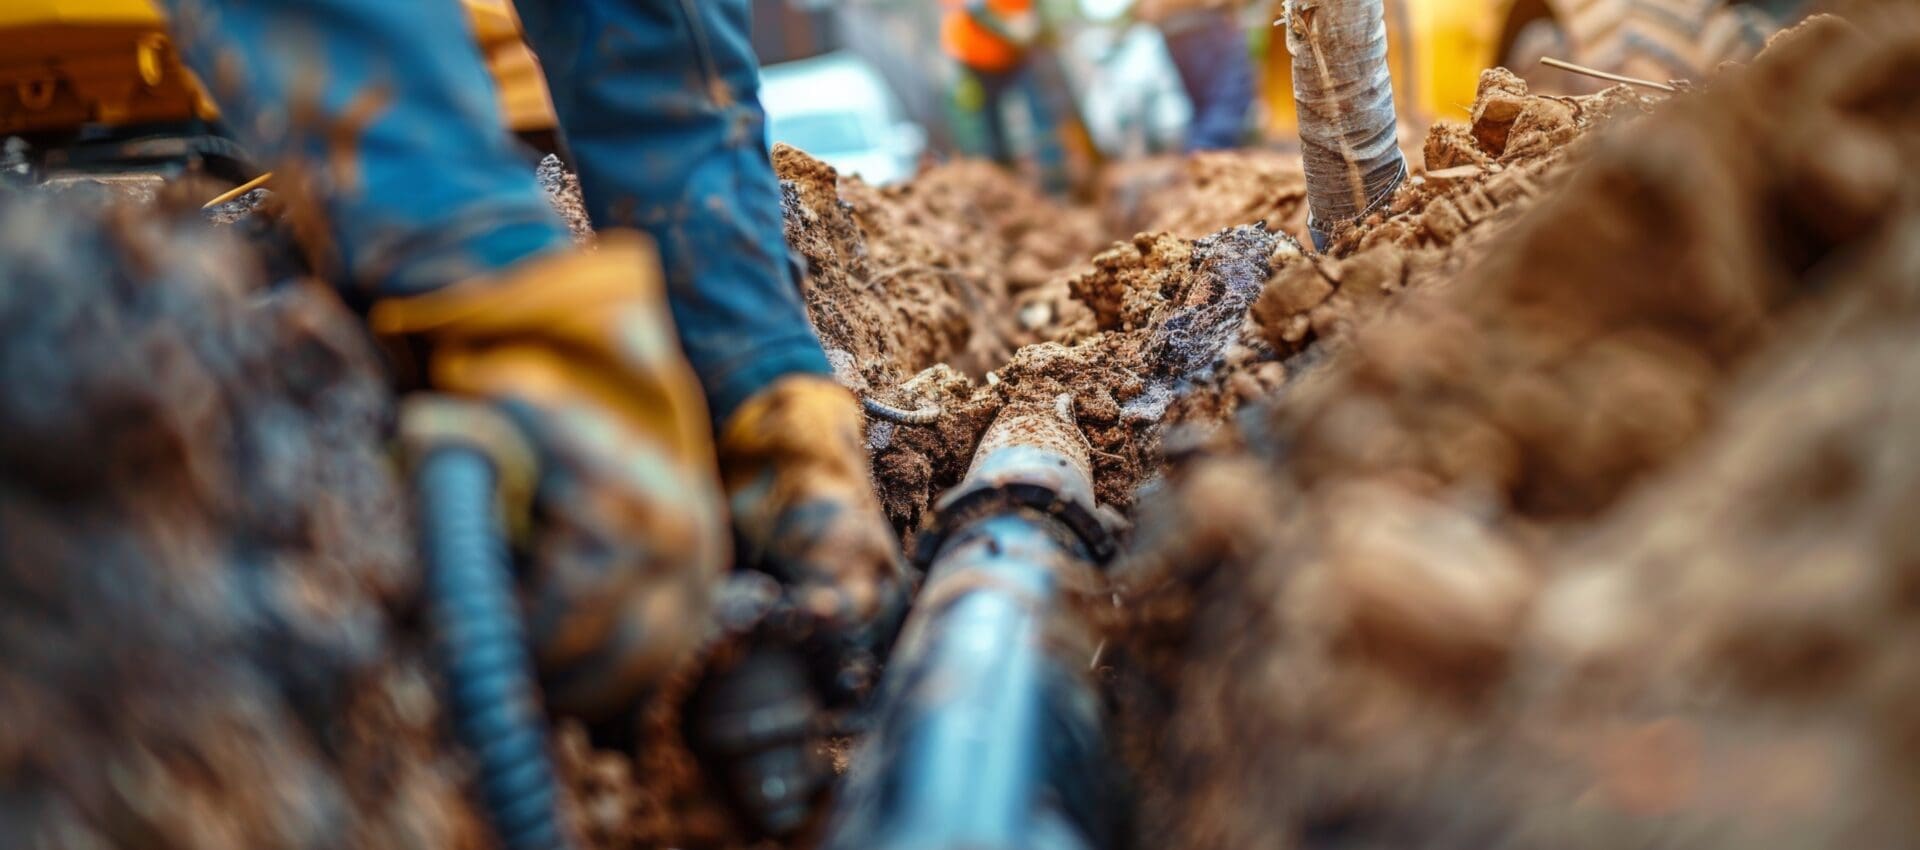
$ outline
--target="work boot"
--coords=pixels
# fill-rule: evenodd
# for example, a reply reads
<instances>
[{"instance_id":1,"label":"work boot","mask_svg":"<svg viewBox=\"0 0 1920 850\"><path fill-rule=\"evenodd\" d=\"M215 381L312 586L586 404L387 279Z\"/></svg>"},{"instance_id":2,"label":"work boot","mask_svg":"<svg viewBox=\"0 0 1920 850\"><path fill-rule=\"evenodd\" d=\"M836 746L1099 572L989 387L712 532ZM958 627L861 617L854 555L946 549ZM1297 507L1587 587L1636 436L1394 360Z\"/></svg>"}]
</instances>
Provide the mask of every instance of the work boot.
<instances>
[{"instance_id":1,"label":"work boot","mask_svg":"<svg viewBox=\"0 0 1920 850\"><path fill-rule=\"evenodd\" d=\"M727 552L719 493L712 480L713 450L703 398L668 321L657 261L645 237L608 230L593 251L569 249L533 257L493 277L375 304L369 323L403 355L415 358L420 380L435 391L489 400L517 424L531 443L534 469L522 477L507 469L502 479L528 478L531 509L518 536L530 636L549 706L590 721L614 718L688 660L706 636L711 601Z\"/></svg>"}]
</instances>

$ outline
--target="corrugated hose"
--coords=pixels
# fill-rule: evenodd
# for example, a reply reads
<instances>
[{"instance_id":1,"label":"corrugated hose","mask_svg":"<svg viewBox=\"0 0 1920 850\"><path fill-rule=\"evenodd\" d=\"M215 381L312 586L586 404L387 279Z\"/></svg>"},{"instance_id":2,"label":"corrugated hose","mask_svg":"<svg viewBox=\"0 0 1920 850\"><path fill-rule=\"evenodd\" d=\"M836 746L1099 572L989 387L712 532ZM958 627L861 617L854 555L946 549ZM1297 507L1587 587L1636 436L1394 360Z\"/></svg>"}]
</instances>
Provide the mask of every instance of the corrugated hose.
<instances>
[{"instance_id":1,"label":"corrugated hose","mask_svg":"<svg viewBox=\"0 0 1920 850\"><path fill-rule=\"evenodd\" d=\"M510 570L508 551L496 511L496 470L483 453L463 446L444 446L430 450L415 469L415 481L429 616L435 630L450 716L457 737L476 757L480 794L501 843L508 850L558 850L574 846L560 812L558 787Z\"/></svg>"}]
</instances>

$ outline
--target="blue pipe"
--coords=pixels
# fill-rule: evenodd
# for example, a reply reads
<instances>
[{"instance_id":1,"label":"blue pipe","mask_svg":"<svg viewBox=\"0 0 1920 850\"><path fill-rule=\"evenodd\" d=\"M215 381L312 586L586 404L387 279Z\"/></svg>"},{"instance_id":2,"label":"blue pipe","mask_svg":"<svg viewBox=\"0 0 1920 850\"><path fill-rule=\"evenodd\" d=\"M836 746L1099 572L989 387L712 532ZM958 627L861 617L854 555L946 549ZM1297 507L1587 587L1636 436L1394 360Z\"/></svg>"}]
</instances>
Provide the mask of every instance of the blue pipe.
<instances>
[{"instance_id":1,"label":"blue pipe","mask_svg":"<svg viewBox=\"0 0 1920 850\"><path fill-rule=\"evenodd\" d=\"M1033 437L1050 429L1034 418L1005 419L985 439L967 480L944 497L920 557L930 570L882 681L879 727L857 755L823 846L831 850L1089 850L1116 846L1121 786L1105 742L1105 707L1089 671L1096 637L1063 589L1069 581L1090 579L1112 546L1095 513L1084 455Z\"/></svg>"}]
</instances>

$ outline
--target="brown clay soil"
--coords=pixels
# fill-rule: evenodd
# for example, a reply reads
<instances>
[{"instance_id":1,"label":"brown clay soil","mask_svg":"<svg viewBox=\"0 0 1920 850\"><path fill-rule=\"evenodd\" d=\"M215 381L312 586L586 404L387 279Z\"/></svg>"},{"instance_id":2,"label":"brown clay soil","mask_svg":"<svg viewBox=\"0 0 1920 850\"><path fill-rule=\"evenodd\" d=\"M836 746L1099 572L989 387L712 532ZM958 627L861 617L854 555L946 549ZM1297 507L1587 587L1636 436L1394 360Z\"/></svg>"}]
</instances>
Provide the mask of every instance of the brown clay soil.
<instances>
[{"instance_id":1,"label":"brown clay soil","mask_svg":"<svg viewBox=\"0 0 1920 850\"><path fill-rule=\"evenodd\" d=\"M1103 624L1121 748L1140 794L1128 830L1143 848L1915 847L1920 680L1920 538L1906 518L1920 490L1920 176L1920 15L1876 7L1783 34L1759 59L1673 97L1617 88L1575 98L1532 93L1511 73L1487 71L1469 123L1436 125L1388 209L1342 233L1324 256L1302 248L1305 190L1293 156L1249 151L1129 164L1110 173L1099 208L1059 205L983 163L939 164L903 186L873 188L793 149L775 150L786 224L812 318L844 385L894 409L939 409L930 424L868 417L876 484L904 543L923 526L929 503L963 474L985 428L1008 406L1063 411L1087 439L1099 497L1132 522ZM486 846L425 665L404 501L384 453L393 405L370 347L330 294L297 285L269 290L233 243L152 209L136 213L63 199L0 204L0 246L12 264L0 303L0 776L0 847ZM640 756L592 746L577 725L558 728L561 765L591 847L738 846L744 841L678 739L678 683L638 719ZM549 164L540 176L578 236L589 234L570 175Z\"/></svg>"},{"instance_id":2,"label":"brown clay soil","mask_svg":"<svg viewBox=\"0 0 1920 850\"><path fill-rule=\"evenodd\" d=\"M1187 847L1736 847L1913 846L1919 677L1913 621L1920 542L1906 516L1920 493L1920 402L1912 371L1920 360L1920 175L1920 21L1905 11L1873 10L1853 25L1822 17L1778 38L1761 58L1625 122L1645 105L1618 92L1576 101L1527 96L1498 71L1485 76L1472 127L1435 130L1424 180L1402 191L1389 214L1344 236L1333 260L1294 260L1279 271L1254 312L1276 349L1308 352L1318 363L1240 422L1241 447L1179 462L1163 497L1142 508L1133 556L1115 573L1128 611L1115 626L1127 751L1143 781L1142 844Z\"/></svg>"},{"instance_id":3,"label":"brown clay soil","mask_svg":"<svg viewBox=\"0 0 1920 850\"><path fill-rule=\"evenodd\" d=\"M229 234L211 233L191 209L179 217L141 207L46 197L0 203L0 253L7 257L0 321L0 698L0 846L25 848L486 847L488 840L462 790L464 767L440 732L436 694L421 649L404 627L418 581L400 491L381 442L393 409L370 345L331 293L309 286L263 289L258 267Z\"/></svg>"},{"instance_id":4,"label":"brown clay soil","mask_svg":"<svg viewBox=\"0 0 1920 850\"><path fill-rule=\"evenodd\" d=\"M1110 233L1167 233L1184 238L1197 238L1231 226L1259 221L1304 241L1307 237L1305 183L1298 154L1253 150L1221 152L1203 152L1181 157L1158 157L1114 164L1104 171L1100 195L1103 220Z\"/></svg>"},{"instance_id":5,"label":"brown clay soil","mask_svg":"<svg viewBox=\"0 0 1920 850\"><path fill-rule=\"evenodd\" d=\"M1271 257L1290 239L1249 224L1195 239L1143 234L1080 260L1098 245L1094 213L1061 207L987 165L965 161L936 168L905 187L877 191L790 147L775 150L775 166L786 190L788 239L805 263L804 292L812 319L844 383L864 395L903 409L938 406L942 415L930 425L870 419L868 435L878 482L890 517L905 535L918 529L929 502L964 474L982 432L1007 404L1068 409L1092 444L1097 493L1104 502L1122 508L1155 469L1160 426L1173 399L1214 374L1216 362L1242 338L1247 310L1267 278ZM998 222L985 232L959 233L970 222Z\"/></svg>"}]
</instances>

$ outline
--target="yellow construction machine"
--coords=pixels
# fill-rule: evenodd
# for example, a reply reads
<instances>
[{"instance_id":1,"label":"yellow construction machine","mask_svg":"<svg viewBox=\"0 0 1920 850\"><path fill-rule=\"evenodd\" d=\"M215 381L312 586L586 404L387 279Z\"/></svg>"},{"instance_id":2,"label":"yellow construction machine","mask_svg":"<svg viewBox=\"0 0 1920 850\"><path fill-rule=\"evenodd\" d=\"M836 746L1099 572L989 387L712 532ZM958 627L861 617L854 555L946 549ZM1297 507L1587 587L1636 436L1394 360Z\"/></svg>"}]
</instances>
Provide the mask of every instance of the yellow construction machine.
<instances>
[{"instance_id":1,"label":"yellow construction machine","mask_svg":"<svg viewBox=\"0 0 1920 850\"><path fill-rule=\"evenodd\" d=\"M230 139L218 131L219 109L199 80L183 66L168 37L165 18L153 0L5 0L0 3L0 139L15 137L26 141L32 166L44 172L167 171L193 169L234 181L249 178L259 165L248 163ZM477 42L488 59L508 127L542 146L550 146L555 123L551 102L534 56L524 43L511 0L462 0Z\"/></svg>"},{"instance_id":2,"label":"yellow construction machine","mask_svg":"<svg viewBox=\"0 0 1920 850\"><path fill-rule=\"evenodd\" d=\"M1791 0L1767 2L1724 2L1720 0L1385 0L1391 73L1401 121L1417 130L1440 118L1464 119L1473 101L1481 69L1502 65L1558 92L1592 85L1536 65L1541 56L1553 56L1605 71L1655 80L1698 79L1721 62L1751 57L1798 3ZM1271 142L1291 142L1297 131L1290 58L1276 33L1265 62L1266 135ZM1282 2L1273 2L1273 20L1282 15Z\"/></svg>"}]
</instances>

